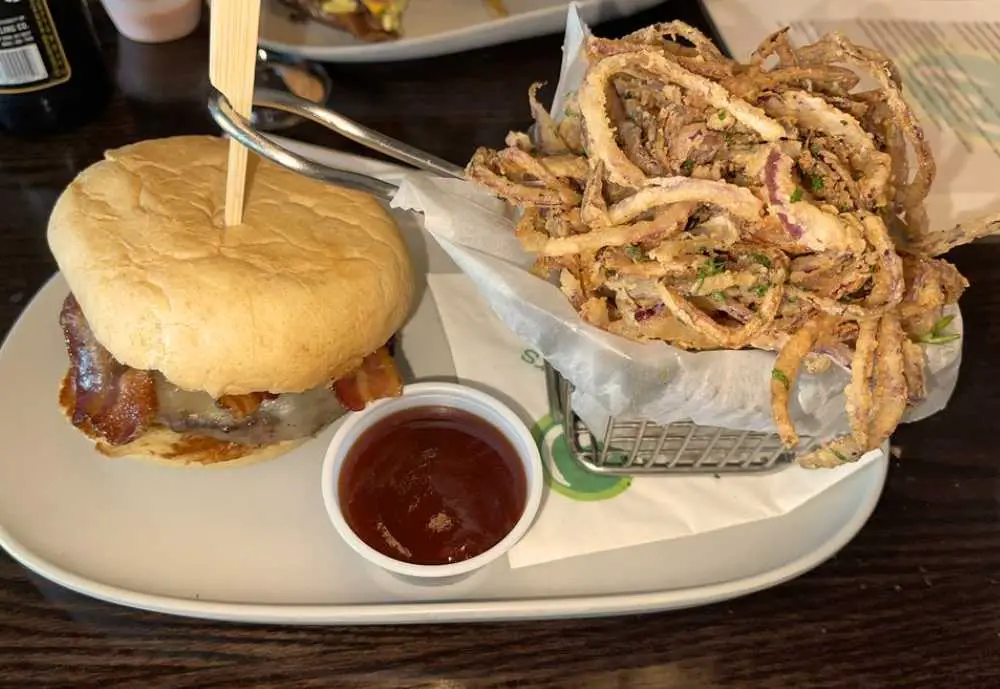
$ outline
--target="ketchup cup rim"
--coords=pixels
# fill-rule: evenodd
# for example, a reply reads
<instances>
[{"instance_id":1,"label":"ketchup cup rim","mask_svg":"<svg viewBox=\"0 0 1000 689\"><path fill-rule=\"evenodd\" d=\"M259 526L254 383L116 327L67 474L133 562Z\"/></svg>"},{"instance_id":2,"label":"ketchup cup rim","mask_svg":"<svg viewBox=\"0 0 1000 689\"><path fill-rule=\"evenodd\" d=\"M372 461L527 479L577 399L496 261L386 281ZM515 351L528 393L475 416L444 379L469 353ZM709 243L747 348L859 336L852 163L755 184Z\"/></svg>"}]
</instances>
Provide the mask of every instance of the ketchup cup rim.
<instances>
[{"instance_id":1,"label":"ketchup cup rim","mask_svg":"<svg viewBox=\"0 0 1000 689\"><path fill-rule=\"evenodd\" d=\"M402 396L382 399L370 404L362 411L349 414L337 430L326 451L322 471L322 494L327 513L338 534L354 551L370 563L395 574L422 579L452 577L473 572L505 555L527 532L534 520L540 507L544 480L542 462L536 442L529 428L507 405L489 394L462 384L439 382L406 384ZM378 551L359 537L348 524L341 508L339 496L339 483L344 462L352 446L367 429L384 418L405 409L433 405L444 405L468 412L496 427L512 444L523 467L526 481L526 496L524 510L512 529L494 546L471 558L459 562L436 565L414 564L394 559Z\"/></svg>"}]
</instances>

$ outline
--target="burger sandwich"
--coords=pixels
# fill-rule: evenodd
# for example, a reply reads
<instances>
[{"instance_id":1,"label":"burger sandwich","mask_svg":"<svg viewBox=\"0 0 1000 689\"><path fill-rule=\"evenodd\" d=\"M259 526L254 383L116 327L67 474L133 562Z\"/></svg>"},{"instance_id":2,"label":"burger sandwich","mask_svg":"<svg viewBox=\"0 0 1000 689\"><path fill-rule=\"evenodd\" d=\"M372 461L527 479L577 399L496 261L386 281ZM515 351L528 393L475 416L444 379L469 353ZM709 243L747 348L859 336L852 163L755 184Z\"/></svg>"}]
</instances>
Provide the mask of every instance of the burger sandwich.
<instances>
[{"instance_id":1,"label":"burger sandwich","mask_svg":"<svg viewBox=\"0 0 1000 689\"><path fill-rule=\"evenodd\" d=\"M228 143L215 137L180 137L142 142L112 151L77 177L57 200L48 227L48 243L71 291L59 313L69 361L58 401L68 420L108 456L142 458L177 465L237 465L277 457L316 434L350 409L361 409L375 399L401 394L402 382L389 351L391 339L409 314L413 276L409 255L393 219L377 200L365 194L310 179L260 160L249 178L242 225L226 227L223 221Z\"/></svg>"}]
</instances>

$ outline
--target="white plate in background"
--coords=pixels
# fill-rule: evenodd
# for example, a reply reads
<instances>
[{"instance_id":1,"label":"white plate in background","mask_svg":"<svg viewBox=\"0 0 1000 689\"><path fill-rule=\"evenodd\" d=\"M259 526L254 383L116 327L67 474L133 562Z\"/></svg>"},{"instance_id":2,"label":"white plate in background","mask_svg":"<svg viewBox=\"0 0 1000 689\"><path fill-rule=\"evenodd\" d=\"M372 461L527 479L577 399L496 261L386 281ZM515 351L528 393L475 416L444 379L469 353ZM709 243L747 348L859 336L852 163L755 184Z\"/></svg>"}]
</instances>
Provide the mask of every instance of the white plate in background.
<instances>
[{"instance_id":1,"label":"white plate in background","mask_svg":"<svg viewBox=\"0 0 1000 689\"><path fill-rule=\"evenodd\" d=\"M511 16L494 19L480 0L412 0L403 17L403 36L399 40L379 43L365 43L344 32L336 30L310 20L302 22L292 20L290 10L276 0L265 0L262 6L260 43L268 49L319 61L348 62L393 61L444 55L564 31L570 0L504 0ZM577 0L580 15L589 25L629 15L658 4L663 0Z\"/></svg>"}]
</instances>

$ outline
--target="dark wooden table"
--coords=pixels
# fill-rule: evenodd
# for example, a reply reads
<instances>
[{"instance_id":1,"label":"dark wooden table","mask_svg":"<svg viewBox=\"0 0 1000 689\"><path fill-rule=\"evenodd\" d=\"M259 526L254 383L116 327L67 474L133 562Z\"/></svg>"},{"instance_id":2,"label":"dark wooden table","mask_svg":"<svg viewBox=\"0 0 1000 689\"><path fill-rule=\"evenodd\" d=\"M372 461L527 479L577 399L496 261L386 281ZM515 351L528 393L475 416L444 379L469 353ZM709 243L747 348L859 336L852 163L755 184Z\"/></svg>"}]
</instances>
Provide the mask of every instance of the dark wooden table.
<instances>
[{"instance_id":1,"label":"dark wooden table","mask_svg":"<svg viewBox=\"0 0 1000 689\"><path fill-rule=\"evenodd\" d=\"M1000 243L962 248L951 256L973 285L962 301L967 326L962 377L949 409L928 420L901 428L896 439L903 457L893 461L884 495L868 526L838 556L807 575L767 592L702 609L637 617L536 623L364 628L279 628L212 623L133 611L90 600L38 579L5 555L0 556L0 683L4 686L137 687L435 687L716 687L756 689L775 687L1000 687L1000 456L996 444L1000 427ZM104 149L151 137L216 131L205 113L207 31L169 46L139 46L117 38L102 14L97 21L121 88L102 118L70 134L38 141L0 139L0 327L6 333L29 298L55 270L44 239L47 216L60 190L82 168L100 158ZM507 130L527 123L525 92L532 79L556 80L560 58L558 35L505 46L407 64L331 66L335 106L347 115L459 164L464 162L477 144L499 144ZM602 26L599 32L613 36L649 23L678 17L699 21L694 3L676 0L631 19ZM357 150L316 128L301 126L289 135L349 150Z\"/></svg>"}]
</instances>

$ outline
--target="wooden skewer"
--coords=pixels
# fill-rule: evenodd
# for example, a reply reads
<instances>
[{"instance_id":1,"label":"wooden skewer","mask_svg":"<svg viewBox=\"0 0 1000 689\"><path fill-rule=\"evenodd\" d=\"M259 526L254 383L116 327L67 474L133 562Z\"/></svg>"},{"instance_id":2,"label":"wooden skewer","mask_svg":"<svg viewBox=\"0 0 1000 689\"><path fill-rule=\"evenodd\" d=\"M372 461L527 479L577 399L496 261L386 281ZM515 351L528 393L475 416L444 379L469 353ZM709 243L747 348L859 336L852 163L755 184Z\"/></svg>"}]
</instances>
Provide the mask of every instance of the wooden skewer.
<instances>
[{"instance_id":1,"label":"wooden skewer","mask_svg":"<svg viewBox=\"0 0 1000 689\"><path fill-rule=\"evenodd\" d=\"M211 5L210 57L209 74L211 82L228 100L236 112L246 118L250 117L252 105L261 4L261 0L212 0ZM242 223L249 150L231 138L229 145L225 206L225 223L228 227Z\"/></svg>"}]
</instances>

